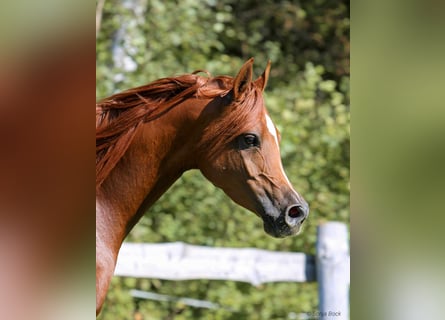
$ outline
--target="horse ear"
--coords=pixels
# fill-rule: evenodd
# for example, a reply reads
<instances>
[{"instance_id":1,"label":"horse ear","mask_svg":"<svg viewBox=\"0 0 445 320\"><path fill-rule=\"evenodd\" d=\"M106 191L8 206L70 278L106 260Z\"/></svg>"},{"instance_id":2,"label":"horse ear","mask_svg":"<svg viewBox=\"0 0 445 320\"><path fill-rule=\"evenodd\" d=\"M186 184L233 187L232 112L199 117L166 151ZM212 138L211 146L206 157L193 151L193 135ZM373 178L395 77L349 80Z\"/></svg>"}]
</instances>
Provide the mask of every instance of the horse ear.
<instances>
[{"instance_id":1,"label":"horse ear","mask_svg":"<svg viewBox=\"0 0 445 320\"><path fill-rule=\"evenodd\" d=\"M269 59L266 67L262 75L256 80L255 81L256 86L258 86L263 92L267 84L269 76L271 64L271 62Z\"/></svg>"},{"instance_id":2,"label":"horse ear","mask_svg":"<svg viewBox=\"0 0 445 320\"><path fill-rule=\"evenodd\" d=\"M234 81L233 91L234 95L234 99L237 99L250 85L252 81L253 68L253 64L254 58L250 58L249 60L244 63Z\"/></svg>"}]
</instances>

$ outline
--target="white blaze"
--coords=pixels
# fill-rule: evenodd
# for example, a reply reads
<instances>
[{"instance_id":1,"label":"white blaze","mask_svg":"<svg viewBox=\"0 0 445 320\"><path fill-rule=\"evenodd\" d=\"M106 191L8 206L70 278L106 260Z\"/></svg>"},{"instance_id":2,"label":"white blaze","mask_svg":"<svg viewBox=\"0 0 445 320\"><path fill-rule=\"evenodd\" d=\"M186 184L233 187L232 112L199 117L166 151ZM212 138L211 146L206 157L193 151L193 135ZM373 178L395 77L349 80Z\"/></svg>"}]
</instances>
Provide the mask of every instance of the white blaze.
<instances>
[{"instance_id":1,"label":"white blaze","mask_svg":"<svg viewBox=\"0 0 445 320\"><path fill-rule=\"evenodd\" d=\"M268 130L274 138L278 149L279 151L279 145L277 133L276 128L272 120L268 114L265 114L266 120L266 122ZM280 166L282 173L290 187L295 191L292 186L284 170L282 165L281 158L280 159Z\"/></svg>"},{"instance_id":2,"label":"white blaze","mask_svg":"<svg viewBox=\"0 0 445 320\"><path fill-rule=\"evenodd\" d=\"M277 134L277 132L274 124L269 116L269 115L266 114L266 121L267 127L269 131L275 139L275 141L278 147L279 147L278 139Z\"/></svg>"}]
</instances>

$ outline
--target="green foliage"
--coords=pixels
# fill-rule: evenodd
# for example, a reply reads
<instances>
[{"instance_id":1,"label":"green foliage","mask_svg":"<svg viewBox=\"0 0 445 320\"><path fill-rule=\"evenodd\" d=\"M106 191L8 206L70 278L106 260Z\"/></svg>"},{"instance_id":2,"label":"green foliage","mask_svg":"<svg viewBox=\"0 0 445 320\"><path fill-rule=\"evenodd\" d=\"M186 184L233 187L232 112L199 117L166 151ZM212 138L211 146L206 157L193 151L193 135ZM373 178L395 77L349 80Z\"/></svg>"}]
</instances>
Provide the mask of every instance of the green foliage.
<instances>
[{"instance_id":1,"label":"green foliage","mask_svg":"<svg viewBox=\"0 0 445 320\"><path fill-rule=\"evenodd\" d=\"M260 75L268 59L272 59L272 70L265 97L267 107L282 135L281 150L283 164L291 182L310 204L311 212L301 235L285 239L273 239L264 233L261 221L253 214L235 204L196 171L187 172L173 186L145 215L126 240L136 242L159 242L182 241L193 244L221 247L255 247L261 249L315 253L316 227L324 219L349 222L349 2L326 0L311 1L245 0L215 1L107 0L105 4L101 29L97 41L97 98L102 98L114 92L146 83L161 77L205 69L216 75L222 74L235 75L242 63L251 56L255 57L255 72ZM202 280L177 282L151 279L114 278L100 319L132 319L137 304L145 319L289 319L302 312L311 312L317 309L317 283L270 283L257 287L244 283ZM218 310L197 309L182 304L131 299L129 292L133 288L177 296L213 301L223 307ZM117 63L113 58L119 48L123 49L127 65Z\"/></svg>"}]
</instances>

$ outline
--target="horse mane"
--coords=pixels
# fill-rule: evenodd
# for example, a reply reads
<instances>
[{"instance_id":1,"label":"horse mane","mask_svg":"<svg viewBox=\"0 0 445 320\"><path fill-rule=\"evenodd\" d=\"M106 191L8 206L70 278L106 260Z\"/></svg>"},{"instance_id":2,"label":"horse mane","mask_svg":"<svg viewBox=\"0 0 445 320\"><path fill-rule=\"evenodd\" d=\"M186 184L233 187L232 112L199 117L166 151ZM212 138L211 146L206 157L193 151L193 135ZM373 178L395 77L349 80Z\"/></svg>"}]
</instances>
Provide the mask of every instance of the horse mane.
<instances>
[{"instance_id":1,"label":"horse mane","mask_svg":"<svg viewBox=\"0 0 445 320\"><path fill-rule=\"evenodd\" d=\"M226 96L231 97L230 93L233 86L234 77L225 76L211 77L209 72L199 70L189 74L159 79L148 84L117 93L96 103L96 190L101 185L125 153L132 141L138 129L142 124L158 118L184 101L192 97L207 99ZM230 108L225 108L220 118L213 123L210 129L205 130L200 144L199 149L206 150L213 154L223 149L228 139L242 132L246 126L250 126L257 121L258 117L251 118L253 113L259 114L262 109L258 107L256 102L261 91L252 84L241 98L232 103ZM208 77L198 76L199 71L207 73ZM218 86L207 86L208 82L216 83Z\"/></svg>"}]
</instances>

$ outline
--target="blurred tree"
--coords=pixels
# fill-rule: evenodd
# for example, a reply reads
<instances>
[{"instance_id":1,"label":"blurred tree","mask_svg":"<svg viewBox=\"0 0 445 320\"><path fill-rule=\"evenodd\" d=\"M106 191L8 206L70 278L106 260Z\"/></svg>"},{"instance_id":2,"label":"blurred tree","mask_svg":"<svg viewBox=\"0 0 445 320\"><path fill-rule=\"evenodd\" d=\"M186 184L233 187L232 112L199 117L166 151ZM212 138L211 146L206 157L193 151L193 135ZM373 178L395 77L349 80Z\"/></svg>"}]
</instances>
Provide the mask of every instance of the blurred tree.
<instances>
[{"instance_id":1,"label":"blurred tree","mask_svg":"<svg viewBox=\"0 0 445 320\"><path fill-rule=\"evenodd\" d=\"M349 2L337 0L288 1L266 0L261 2L250 0L198 0L165 1L159 0L105 0L96 48L97 74L96 90L98 100L117 91L140 85L165 76L190 72L199 69L208 69L213 75L226 74L234 76L244 61L250 57L255 57L255 70L258 76L263 70L268 59L272 59L272 70L265 96L266 104L271 115L282 134L281 150L284 168L295 188L307 199L311 207L311 213L301 235L287 239L273 239L264 233L260 219L235 204L194 170L187 172L149 211L130 234L127 240L137 242L158 242L181 241L201 245L235 247L256 247L261 249L314 253L317 225L324 220L349 221ZM211 310L193 308L178 304L149 301L138 301L138 311L147 319L292 319L299 313L317 310L317 283L272 283L256 287L243 283L203 280L178 282L148 279L114 278L100 319L133 319L135 304L128 291L135 288L173 295L212 301L230 309Z\"/></svg>"}]
</instances>

